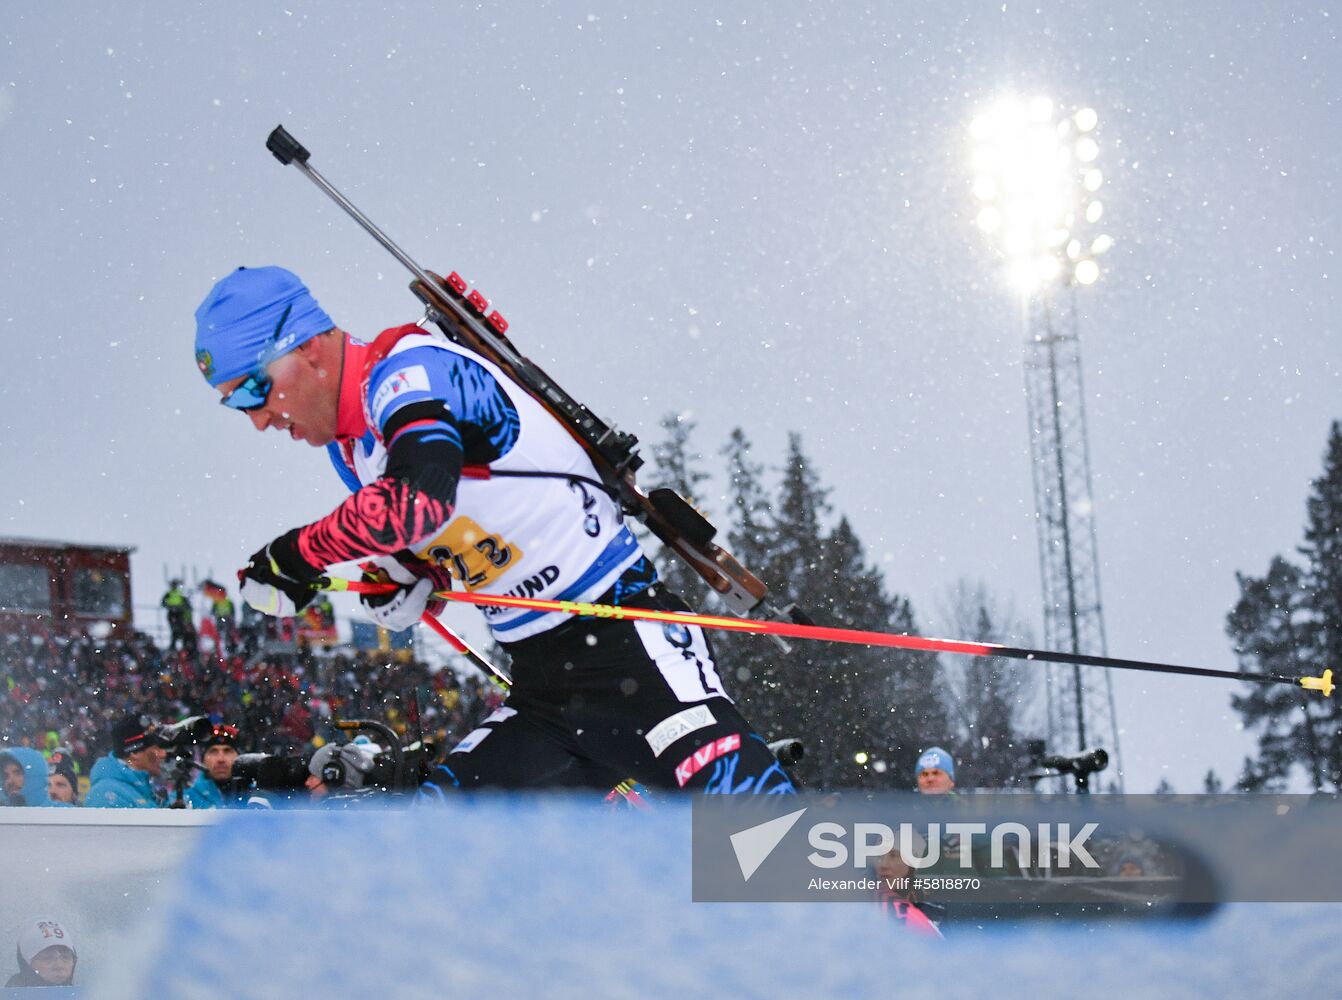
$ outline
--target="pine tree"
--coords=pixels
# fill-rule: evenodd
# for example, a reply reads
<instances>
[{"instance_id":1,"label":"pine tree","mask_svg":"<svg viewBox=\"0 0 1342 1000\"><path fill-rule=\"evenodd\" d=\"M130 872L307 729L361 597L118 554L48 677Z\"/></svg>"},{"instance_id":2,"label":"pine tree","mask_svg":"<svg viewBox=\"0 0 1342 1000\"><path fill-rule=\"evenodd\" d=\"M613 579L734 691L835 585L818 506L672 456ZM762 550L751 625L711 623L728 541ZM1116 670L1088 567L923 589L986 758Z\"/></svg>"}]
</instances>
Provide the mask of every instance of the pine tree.
<instances>
[{"instance_id":1,"label":"pine tree","mask_svg":"<svg viewBox=\"0 0 1342 1000\"><path fill-rule=\"evenodd\" d=\"M702 489L710 477L701 467L702 455L692 448L690 440L696 425L688 418L672 413L664 416L659 423L666 436L653 446L653 457L658 473L658 485L672 489L697 507L702 505ZM698 573L673 551L662 545L654 558L660 577L667 589L683 598L694 610L705 609L710 590Z\"/></svg>"},{"instance_id":2,"label":"pine tree","mask_svg":"<svg viewBox=\"0 0 1342 1000\"><path fill-rule=\"evenodd\" d=\"M711 637L716 660L729 692L737 698L744 715L766 739L774 740L798 735L788 729L789 721L784 714L785 691L777 673L777 660L783 655L780 646L766 637L718 632ZM772 532L772 509L763 480L764 470L751 456L751 445L741 428L735 428L722 452L726 459L727 495L730 522L727 532L728 548L743 566L761 578L773 593L776 603L786 603L786 592L779 594L765 569Z\"/></svg>"},{"instance_id":3,"label":"pine tree","mask_svg":"<svg viewBox=\"0 0 1342 1000\"><path fill-rule=\"evenodd\" d=\"M761 503L757 475L739 441L727 445L739 520L733 535L744 544L741 550L758 560L747 565L765 581L779 606L794 602L814 616L825 591L820 581L823 541L821 517L829 510L825 493L801 450L800 438L793 434L790 441L776 504ZM800 737L806 748L806 757L793 773L809 786L833 784L837 777L831 764L835 739L816 730L816 701L826 691L823 673L826 650L816 643L803 640L790 642L790 653L768 638L741 636L724 643L726 658L737 674L743 711L769 738ZM755 520L768 511L767 523Z\"/></svg>"},{"instance_id":4,"label":"pine tree","mask_svg":"<svg viewBox=\"0 0 1342 1000\"><path fill-rule=\"evenodd\" d=\"M1227 617L1227 631L1234 643L1241 670L1256 673L1271 672L1292 675L1301 673L1300 655L1306 637L1307 599L1300 570L1280 556L1274 557L1264 578L1255 578L1237 574L1241 597ZM1320 788L1323 774L1315 724L1308 714L1307 693L1288 686L1253 684L1246 692L1232 696L1232 704L1247 728L1259 731L1258 757L1253 772L1264 780L1284 781L1294 762L1305 761L1315 788Z\"/></svg>"},{"instance_id":5,"label":"pine tree","mask_svg":"<svg viewBox=\"0 0 1342 1000\"><path fill-rule=\"evenodd\" d=\"M1304 542L1298 550L1304 562L1301 567L1280 556L1274 557L1265 576L1258 578L1237 574L1241 596L1226 621L1242 670L1302 676L1342 662L1342 427L1335 420L1330 428L1321 475L1313 481L1306 507ZM1321 704L1314 694L1283 686L1258 685L1231 700L1248 728L1259 730L1258 757L1247 761L1237 786L1246 789L1271 789L1284 787L1293 764L1300 763L1315 790L1342 790L1342 714L1335 700Z\"/></svg>"},{"instance_id":6,"label":"pine tree","mask_svg":"<svg viewBox=\"0 0 1342 1000\"><path fill-rule=\"evenodd\" d=\"M808 787L889 786L891 779L880 767L911 776L918 752L945 734L945 712L940 697L939 668L935 658L912 652L795 640L788 655L756 639L742 660L750 679L741 686L743 710L773 737L796 736L806 746L806 757L794 772ZM779 604L793 601L819 624L877 630L914 631L913 616L907 601L890 595L881 574L865 560L864 550L850 523L842 517L832 532L825 529L830 509L826 490L795 433L790 437L776 503L769 505L758 488L758 468L750 464L742 435L727 445L738 520L733 539L739 550L755 559Z\"/></svg>"},{"instance_id":7,"label":"pine tree","mask_svg":"<svg viewBox=\"0 0 1342 1000\"><path fill-rule=\"evenodd\" d=\"M1281 779L1272 777L1264 772L1253 758L1246 756L1243 761L1240 775L1237 779L1235 788L1238 792L1245 793L1275 792L1281 790L1283 786Z\"/></svg>"},{"instance_id":8,"label":"pine tree","mask_svg":"<svg viewBox=\"0 0 1342 1000\"><path fill-rule=\"evenodd\" d=\"M1307 518L1303 545L1298 550L1305 560L1304 580L1309 621L1306 627L1306 643L1312 662L1319 669L1330 666L1339 671L1342 661L1342 426L1335 420L1331 425L1325 452L1323 473L1313 481L1311 494L1307 500ZM1320 713L1317 735L1313 722L1306 726L1308 738L1322 760L1322 780L1330 784L1334 790L1342 790L1342 713L1336 700L1329 700ZM1304 712L1307 716L1315 710L1307 705ZM1322 786L1316 778L1316 788Z\"/></svg>"},{"instance_id":9,"label":"pine tree","mask_svg":"<svg viewBox=\"0 0 1342 1000\"><path fill-rule=\"evenodd\" d=\"M960 728L955 745L960 782L986 788L1017 786L1031 765L1025 737L1019 730L1024 716L1033 706L1036 695L1034 676L1015 662L998 657L973 657L956 663L946 670L948 681L953 676L959 684L948 685L949 698L956 706L955 716ZM1018 627L1010 610L1000 610L984 584L961 581L951 590L946 615L952 634L976 641L1007 644Z\"/></svg>"},{"instance_id":10,"label":"pine tree","mask_svg":"<svg viewBox=\"0 0 1342 1000\"><path fill-rule=\"evenodd\" d=\"M915 782L917 757L928 747L946 742L950 727L942 691L941 666L938 658L930 654L901 650L892 652L890 678L885 690L891 740L886 755L891 775L883 787L910 788ZM904 597L891 598L891 609L879 628L900 634L912 635L918 632L911 603Z\"/></svg>"},{"instance_id":11,"label":"pine tree","mask_svg":"<svg viewBox=\"0 0 1342 1000\"><path fill-rule=\"evenodd\" d=\"M788 581L795 600L804 608L818 606L824 599L824 583L821 572L823 559L822 520L830 511L826 489L821 487L819 478L802 448L800 435L791 433L789 439L773 522L772 542L764 567L770 579Z\"/></svg>"},{"instance_id":12,"label":"pine tree","mask_svg":"<svg viewBox=\"0 0 1342 1000\"><path fill-rule=\"evenodd\" d=\"M919 750L940 738L946 717L938 693L941 687L939 664L933 655L881 647L835 644L817 649L822 682L814 697L809 728L817 745L817 765L827 783L889 788L891 778L912 773ZM828 624L857 629L907 631L912 628L912 613L906 601L889 596L881 572L866 563L861 544L847 519L842 517L834 531L825 538L821 555L826 594L814 612ZM858 754L866 754L866 763L858 765Z\"/></svg>"},{"instance_id":13,"label":"pine tree","mask_svg":"<svg viewBox=\"0 0 1342 1000\"><path fill-rule=\"evenodd\" d=\"M754 567L756 573L761 573L768 550L769 527L772 517L772 507L767 497L762 479L764 472L763 467L751 459L751 443L740 428L734 428L721 453L726 457L728 480L727 497L732 514L732 525L728 533L731 551L748 568Z\"/></svg>"}]
</instances>

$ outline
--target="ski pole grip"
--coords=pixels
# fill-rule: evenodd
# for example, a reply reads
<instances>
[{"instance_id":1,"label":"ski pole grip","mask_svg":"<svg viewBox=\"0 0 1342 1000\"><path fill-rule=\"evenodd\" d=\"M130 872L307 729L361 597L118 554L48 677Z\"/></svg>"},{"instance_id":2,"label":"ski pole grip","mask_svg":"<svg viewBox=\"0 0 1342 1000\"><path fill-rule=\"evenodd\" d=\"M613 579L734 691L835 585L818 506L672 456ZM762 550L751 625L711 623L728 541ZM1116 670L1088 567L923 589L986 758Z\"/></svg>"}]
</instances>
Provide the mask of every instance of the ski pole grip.
<instances>
[{"instance_id":1,"label":"ski pole grip","mask_svg":"<svg viewBox=\"0 0 1342 1000\"><path fill-rule=\"evenodd\" d=\"M399 589L397 584L345 579L336 577L322 576L314 584L314 590L330 592L347 592L359 594L376 595L392 593Z\"/></svg>"},{"instance_id":2,"label":"ski pole grip","mask_svg":"<svg viewBox=\"0 0 1342 1000\"><path fill-rule=\"evenodd\" d=\"M1324 697L1331 697L1335 686L1333 679L1333 672L1330 668L1317 677L1303 677L1298 680L1303 688L1320 691Z\"/></svg>"},{"instance_id":3,"label":"ski pole grip","mask_svg":"<svg viewBox=\"0 0 1342 1000\"><path fill-rule=\"evenodd\" d=\"M277 125L266 140L266 147L282 164L287 165L296 160L300 163L306 163L310 156L309 151L285 130L282 125Z\"/></svg>"}]
</instances>

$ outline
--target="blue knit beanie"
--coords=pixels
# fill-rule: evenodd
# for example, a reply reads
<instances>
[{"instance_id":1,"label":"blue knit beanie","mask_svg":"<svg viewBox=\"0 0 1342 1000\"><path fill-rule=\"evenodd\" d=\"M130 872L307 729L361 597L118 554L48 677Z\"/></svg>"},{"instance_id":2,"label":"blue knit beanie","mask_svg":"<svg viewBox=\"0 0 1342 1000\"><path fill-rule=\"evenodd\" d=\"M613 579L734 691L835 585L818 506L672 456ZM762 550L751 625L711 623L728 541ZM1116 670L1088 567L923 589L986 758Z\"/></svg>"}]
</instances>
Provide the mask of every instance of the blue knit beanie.
<instances>
[{"instance_id":1,"label":"blue knit beanie","mask_svg":"<svg viewBox=\"0 0 1342 1000\"><path fill-rule=\"evenodd\" d=\"M199 369L212 386L256 372L270 362L336 326L297 276L284 268L269 266L257 268L239 268L215 284L196 312L195 358Z\"/></svg>"},{"instance_id":2,"label":"blue knit beanie","mask_svg":"<svg viewBox=\"0 0 1342 1000\"><path fill-rule=\"evenodd\" d=\"M947 751L935 746L923 752L917 760L917 773L934 768L944 771L953 782L955 778L955 770L953 758Z\"/></svg>"}]
</instances>

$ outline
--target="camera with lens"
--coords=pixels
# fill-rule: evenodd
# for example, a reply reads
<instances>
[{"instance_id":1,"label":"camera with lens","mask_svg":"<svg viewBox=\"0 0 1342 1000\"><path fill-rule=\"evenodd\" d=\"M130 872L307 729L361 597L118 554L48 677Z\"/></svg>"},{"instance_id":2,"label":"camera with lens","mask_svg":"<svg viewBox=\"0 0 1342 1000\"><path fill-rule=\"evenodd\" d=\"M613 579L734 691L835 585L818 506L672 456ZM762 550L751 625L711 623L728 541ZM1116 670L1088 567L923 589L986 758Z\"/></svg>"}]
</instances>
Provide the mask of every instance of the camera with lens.
<instances>
[{"instance_id":1,"label":"camera with lens","mask_svg":"<svg viewBox=\"0 0 1342 1000\"><path fill-rule=\"evenodd\" d=\"M425 780L436 759L437 747L419 740L403 747L392 729L379 721L362 719L338 722L336 726L346 732L373 734L377 743L362 735L345 744L330 743L317 750L308 763L308 772L319 778L330 794L337 795L365 795L376 792L396 794L413 791Z\"/></svg>"},{"instance_id":2,"label":"camera with lens","mask_svg":"<svg viewBox=\"0 0 1342 1000\"><path fill-rule=\"evenodd\" d=\"M785 767L791 767L796 765L804 758L805 748L801 740L796 738L783 738L768 743L769 748L779 762Z\"/></svg>"},{"instance_id":3,"label":"camera with lens","mask_svg":"<svg viewBox=\"0 0 1342 1000\"><path fill-rule=\"evenodd\" d=\"M328 743L307 756L254 753L240 754L233 763L232 777L237 791L257 790L280 793L298 792L304 789L310 777L317 777L325 788L325 795L335 798L349 798L413 791L422 783L436 758L437 750L434 745L418 742L402 747L390 727L373 720L350 720L337 723L338 728L351 733L365 732L375 736L377 743L362 735L346 743Z\"/></svg>"},{"instance_id":4,"label":"camera with lens","mask_svg":"<svg viewBox=\"0 0 1342 1000\"><path fill-rule=\"evenodd\" d=\"M1042 778L1068 774L1073 776L1077 792L1084 794L1090 791L1089 781L1092 774L1107 769L1109 761L1108 752L1101 748L1091 748L1072 756L1047 753L1045 740L1027 740L1026 746L1033 768L1045 769L1025 776L1032 781Z\"/></svg>"},{"instance_id":5,"label":"camera with lens","mask_svg":"<svg viewBox=\"0 0 1342 1000\"><path fill-rule=\"evenodd\" d=\"M308 762L303 756L277 755L258 753L244 753L235 758L232 769L232 780L240 790L255 788L267 791L294 791L304 787L308 774Z\"/></svg>"},{"instance_id":6,"label":"camera with lens","mask_svg":"<svg viewBox=\"0 0 1342 1000\"><path fill-rule=\"evenodd\" d=\"M171 808L185 808L185 790L191 779L193 771L198 767L192 758L193 750L197 743L210 737L215 731L215 725L204 715L191 716L172 724L159 724L152 727L150 734L154 744L168 752L162 768L162 777L172 786L174 793L169 804Z\"/></svg>"},{"instance_id":7,"label":"camera with lens","mask_svg":"<svg viewBox=\"0 0 1342 1000\"><path fill-rule=\"evenodd\" d=\"M209 737L214 733L215 726L206 716L198 715L183 719L176 723L156 725L152 734L157 745L168 751L189 751L196 743Z\"/></svg>"}]
</instances>

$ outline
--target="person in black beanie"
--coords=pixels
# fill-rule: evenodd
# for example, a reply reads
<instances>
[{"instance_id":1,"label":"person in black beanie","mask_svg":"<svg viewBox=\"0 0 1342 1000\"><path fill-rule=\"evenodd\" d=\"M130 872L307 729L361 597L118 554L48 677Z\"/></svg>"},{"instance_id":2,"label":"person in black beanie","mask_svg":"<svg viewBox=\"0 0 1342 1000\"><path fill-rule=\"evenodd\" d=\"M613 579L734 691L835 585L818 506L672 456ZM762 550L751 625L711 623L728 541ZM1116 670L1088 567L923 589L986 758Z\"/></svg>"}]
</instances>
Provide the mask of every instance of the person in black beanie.
<instances>
[{"instance_id":1,"label":"person in black beanie","mask_svg":"<svg viewBox=\"0 0 1342 1000\"><path fill-rule=\"evenodd\" d=\"M53 804L78 805L78 781L74 762L68 750L57 748L48 759L48 796Z\"/></svg>"},{"instance_id":2,"label":"person in black beanie","mask_svg":"<svg viewBox=\"0 0 1342 1000\"><path fill-rule=\"evenodd\" d=\"M161 804L152 783L161 773L165 752L154 737L155 724L148 716L132 716L124 718L113 727L111 733L111 753L95 763L90 773L91 785L84 805L91 808L157 808Z\"/></svg>"},{"instance_id":3,"label":"person in black beanie","mask_svg":"<svg viewBox=\"0 0 1342 1000\"><path fill-rule=\"evenodd\" d=\"M200 742L202 769L185 794L191 808L222 808L235 803L236 796L232 786L232 766L239 754L236 743L238 732L236 726L216 724L210 736Z\"/></svg>"}]
</instances>

